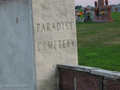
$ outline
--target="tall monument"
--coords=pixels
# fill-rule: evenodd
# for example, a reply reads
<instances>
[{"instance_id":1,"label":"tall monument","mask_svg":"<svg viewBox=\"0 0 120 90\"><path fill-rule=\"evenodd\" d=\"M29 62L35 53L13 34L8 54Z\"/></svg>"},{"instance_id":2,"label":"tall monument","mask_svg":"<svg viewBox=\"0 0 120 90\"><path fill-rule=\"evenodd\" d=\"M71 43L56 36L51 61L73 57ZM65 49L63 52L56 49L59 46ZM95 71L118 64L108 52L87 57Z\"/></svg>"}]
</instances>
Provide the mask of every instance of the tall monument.
<instances>
[{"instance_id":1,"label":"tall monument","mask_svg":"<svg viewBox=\"0 0 120 90\"><path fill-rule=\"evenodd\" d=\"M95 1L95 8L92 8L93 11L94 9L95 14L94 12L94 17L92 21L93 22L103 22L101 23L110 22L114 22L114 20L112 20L111 15L111 11L112 7L110 6L108 6L108 0L105 0L105 4L107 5L104 5L104 0L99 0L97 1L99 2Z\"/></svg>"},{"instance_id":2,"label":"tall monument","mask_svg":"<svg viewBox=\"0 0 120 90\"><path fill-rule=\"evenodd\" d=\"M104 0L98 0L98 6L104 6Z\"/></svg>"},{"instance_id":3,"label":"tall monument","mask_svg":"<svg viewBox=\"0 0 120 90\"><path fill-rule=\"evenodd\" d=\"M59 77L58 70L56 65L59 64L72 64L76 65L78 64L77 53L77 45L76 30L75 11L74 4L74 0L36 0L0 0L0 90L60 90L59 87Z\"/></svg>"}]
</instances>

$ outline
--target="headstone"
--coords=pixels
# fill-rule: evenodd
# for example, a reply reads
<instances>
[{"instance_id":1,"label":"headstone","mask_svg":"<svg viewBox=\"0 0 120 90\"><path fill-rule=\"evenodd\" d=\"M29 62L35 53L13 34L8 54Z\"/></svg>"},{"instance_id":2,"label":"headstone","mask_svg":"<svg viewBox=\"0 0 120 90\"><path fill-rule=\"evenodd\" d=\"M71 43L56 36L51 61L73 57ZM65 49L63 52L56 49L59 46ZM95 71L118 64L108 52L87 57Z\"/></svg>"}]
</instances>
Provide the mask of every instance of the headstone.
<instances>
[{"instance_id":1,"label":"headstone","mask_svg":"<svg viewBox=\"0 0 120 90\"><path fill-rule=\"evenodd\" d=\"M93 18L92 22L104 22L102 23L107 22L113 22L115 21L111 19L111 12L112 6L108 6L108 0L105 0L106 7L104 4L104 0L98 0L98 5L96 0L95 2L95 6L97 6L91 10L94 10L95 14L94 15L94 20Z\"/></svg>"},{"instance_id":2,"label":"headstone","mask_svg":"<svg viewBox=\"0 0 120 90\"><path fill-rule=\"evenodd\" d=\"M113 4L112 7L111 12L114 12L115 8L115 6Z\"/></svg>"},{"instance_id":3,"label":"headstone","mask_svg":"<svg viewBox=\"0 0 120 90\"><path fill-rule=\"evenodd\" d=\"M91 14L91 19L95 18L94 17L94 11L92 11Z\"/></svg>"},{"instance_id":4,"label":"headstone","mask_svg":"<svg viewBox=\"0 0 120 90\"><path fill-rule=\"evenodd\" d=\"M67 0L69 1L63 0L11 0L8 0L4 1L0 1L0 21L1 19L0 26L0 40L0 74L0 90L59 90L59 86L58 85L59 81L58 77L58 72L56 66L58 64L71 64L78 65L77 52L76 28L75 21L76 23L74 14L75 16L74 0Z\"/></svg>"},{"instance_id":5,"label":"headstone","mask_svg":"<svg viewBox=\"0 0 120 90\"><path fill-rule=\"evenodd\" d=\"M112 12L120 12L120 4L118 4L113 6L112 7Z\"/></svg>"},{"instance_id":6,"label":"headstone","mask_svg":"<svg viewBox=\"0 0 120 90\"><path fill-rule=\"evenodd\" d=\"M118 5L118 12L120 12L120 5Z\"/></svg>"},{"instance_id":7,"label":"headstone","mask_svg":"<svg viewBox=\"0 0 120 90\"><path fill-rule=\"evenodd\" d=\"M89 7L85 7L84 12L83 16L84 14L84 19L85 23L87 21L92 21L91 16L91 11L87 8Z\"/></svg>"},{"instance_id":8,"label":"headstone","mask_svg":"<svg viewBox=\"0 0 120 90\"><path fill-rule=\"evenodd\" d=\"M86 22L88 18L88 17L86 12L84 12L84 17Z\"/></svg>"}]
</instances>

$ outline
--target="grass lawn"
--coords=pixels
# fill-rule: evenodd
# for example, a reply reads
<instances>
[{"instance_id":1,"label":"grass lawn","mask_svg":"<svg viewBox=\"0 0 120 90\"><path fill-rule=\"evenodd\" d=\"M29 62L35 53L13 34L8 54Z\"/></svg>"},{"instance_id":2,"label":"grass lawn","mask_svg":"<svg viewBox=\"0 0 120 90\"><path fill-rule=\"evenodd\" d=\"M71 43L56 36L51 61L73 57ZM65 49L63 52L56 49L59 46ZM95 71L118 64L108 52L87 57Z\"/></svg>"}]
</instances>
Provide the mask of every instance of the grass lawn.
<instances>
[{"instance_id":1,"label":"grass lawn","mask_svg":"<svg viewBox=\"0 0 120 90\"><path fill-rule=\"evenodd\" d=\"M120 71L120 13L112 13L112 19L116 21L115 22L107 23L101 23L83 22L78 22L76 23L77 27L77 31L78 47L78 53L79 65L82 65L96 67L105 69L115 71Z\"/></svg>"}]
</instances>

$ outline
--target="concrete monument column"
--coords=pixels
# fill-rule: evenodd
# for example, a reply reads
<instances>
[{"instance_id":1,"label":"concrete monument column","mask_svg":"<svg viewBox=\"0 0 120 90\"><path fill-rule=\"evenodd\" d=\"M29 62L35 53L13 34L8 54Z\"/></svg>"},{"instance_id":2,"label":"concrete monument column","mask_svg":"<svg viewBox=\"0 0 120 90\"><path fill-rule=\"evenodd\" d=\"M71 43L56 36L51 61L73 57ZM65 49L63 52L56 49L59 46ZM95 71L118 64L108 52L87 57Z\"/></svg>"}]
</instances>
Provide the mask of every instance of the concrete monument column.
<instances>
[{"instance_id":1,"label":"concrete monument column","mask_svg":"<svg viewBox=\"0 0 120 90\"><path fill-rule=\"evenodd\" d=\"M104 6L104 0L98 0L98 6Z\"/></svg>"}]
</instances>

